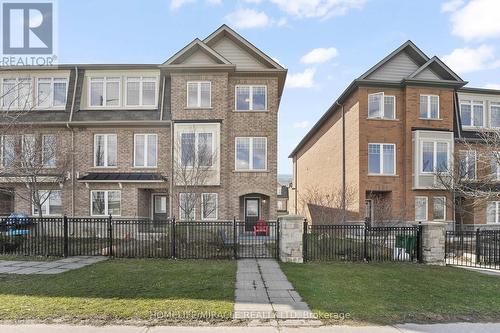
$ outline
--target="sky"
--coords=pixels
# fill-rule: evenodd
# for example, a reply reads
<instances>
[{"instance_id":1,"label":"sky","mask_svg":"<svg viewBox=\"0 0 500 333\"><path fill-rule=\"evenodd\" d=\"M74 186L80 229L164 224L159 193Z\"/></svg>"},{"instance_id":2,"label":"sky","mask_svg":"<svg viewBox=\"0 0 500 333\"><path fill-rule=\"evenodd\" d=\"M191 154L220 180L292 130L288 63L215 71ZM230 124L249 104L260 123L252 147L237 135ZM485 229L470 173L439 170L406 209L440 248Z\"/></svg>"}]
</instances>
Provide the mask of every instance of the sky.
<instances>
[{"instance_id":1,"label":"sky","mask_svg":"<svg viewBox=\"0 0 500 333\"><path fill-rule=\"evenodd\" d=\"M292 165L288 155L308 131L353 79L360 75L406 41L410 39L430 57L437 55L473 87L500 88L500 0L259 0L57 0L58 22L58 63L161 63L197 37L202 39L225 23L288 69L288 77L279 112L278 155L278 174L292 174Z\"/></svg>"}]
</instances>

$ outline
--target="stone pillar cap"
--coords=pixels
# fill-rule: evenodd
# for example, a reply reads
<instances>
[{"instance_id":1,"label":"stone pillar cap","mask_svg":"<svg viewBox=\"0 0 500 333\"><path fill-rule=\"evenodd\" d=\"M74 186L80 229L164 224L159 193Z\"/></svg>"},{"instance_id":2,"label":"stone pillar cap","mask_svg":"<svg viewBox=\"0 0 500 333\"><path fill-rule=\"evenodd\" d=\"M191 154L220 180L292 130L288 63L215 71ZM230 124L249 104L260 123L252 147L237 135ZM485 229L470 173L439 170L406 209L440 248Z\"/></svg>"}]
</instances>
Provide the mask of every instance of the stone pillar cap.
<instances>
[{"instance_id":1,"label":"stone pillar cap","mask_svg":"<svg viewBox=\"0 0 500 333\"><path fill-rule=\"evenodd\" d=\"M415 222L412 224L416 226L420 225L427 226L425 225L434 226L445 226L449 224L450 223L445 222L429 221L425 221L423 222Z\"/></svg>"},{"instance_id":2,"label":"stone pillar cap","mask_svg":"<svg viewBox=\"0 0 500 333\"><path fill-rule=\"evenodd\" d=\"M295 219L293 220L297 219L304 220L304 217L300 215L283 215L285 216L281 216L280 219L285 219L290 220Z\"/></svg>"}]
</instances>

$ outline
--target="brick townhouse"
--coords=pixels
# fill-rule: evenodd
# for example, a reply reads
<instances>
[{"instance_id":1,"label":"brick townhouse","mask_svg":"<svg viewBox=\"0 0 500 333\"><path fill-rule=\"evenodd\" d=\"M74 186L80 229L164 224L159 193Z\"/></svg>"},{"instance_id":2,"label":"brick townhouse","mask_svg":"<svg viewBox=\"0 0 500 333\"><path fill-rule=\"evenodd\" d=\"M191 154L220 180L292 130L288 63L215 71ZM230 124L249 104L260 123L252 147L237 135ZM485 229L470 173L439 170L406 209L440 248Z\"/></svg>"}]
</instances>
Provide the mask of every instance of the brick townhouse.
<instances>
[{"instance_id":1,"label":"brick townhouse","mask_svg":"<svg viewBox=\"0 0 500 333\"><path fill-rule=\"evenodd\" d=\"M430 58L413 43L408 41L352 82L302 140L289 156L293 159L293 189L290 194L290 211L308 216L315 223L314 208L317 200L312 199L311 192L340 197L340 203L331 207L323 207L330 215L339 217L316 223L339 223L369 219L375 223L391 223L399 221L442 221L469 224L499 223L500 206L493 201L464 214L456 214L456 197L441 176L445 170L450 172L456 163L468 163L468 169L476 170L474 155L470 148L470 143L479 132L500 126L500 91L463 87L467 84L437 57Z\"/></svg>"},{"instance_id":2,"label":"brick townhouse","mask_svg":"<svg viewBox=\"0 0 500 333\"><path fill-rule=\"evenodd\" d=\"M28 188L18 173L6 171L14 159L8 156L22 153L28 137L41 147L44 156L52 143L58 143L55 157L41 157L45 177L40 177L39 192L56 180L50 172L69 155L67 176L61 178L41 207L44 215L93 216L115 216L159 219L174 216L183 219L207 220L240 218L253 221L259 218L276 219L277 153L277 115L286 76L285 69L230 28L224 25L203 40L194 40L162 64L106 65L60 65L56 67L20 67L0 69L0 82L2 86L2 149L0 214L8 214L13 211L31 215L37 213L31 202L20 197ZM19 99L25 91L28 104ZM193 209L183 209L188 201ZM179 174L192 176L189 180ZM33 105L27 112L25 105Z\"/></svg>"}]
</instances>

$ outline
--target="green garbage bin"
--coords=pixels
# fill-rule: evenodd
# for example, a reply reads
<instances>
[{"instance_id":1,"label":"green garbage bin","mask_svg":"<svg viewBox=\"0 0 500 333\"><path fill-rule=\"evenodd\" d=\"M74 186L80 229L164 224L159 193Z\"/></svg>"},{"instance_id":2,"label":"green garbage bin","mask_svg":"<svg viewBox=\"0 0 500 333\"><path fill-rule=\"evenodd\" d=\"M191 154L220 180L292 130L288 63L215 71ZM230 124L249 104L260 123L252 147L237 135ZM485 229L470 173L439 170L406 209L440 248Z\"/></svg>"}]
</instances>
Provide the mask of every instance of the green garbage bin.
<instances>
[{"instance_id":1,"label":"green garbage bin","mask_svg":"<svg viewBox=\"0 0 500 333\"><path fill-rule=\"evenodd\" d=\"M396 238L396 248L404 248L407 254L413 255L413 252L415 248L417 240L416 236L402 235L397 235Z\"/></svg>"}]
</instances>

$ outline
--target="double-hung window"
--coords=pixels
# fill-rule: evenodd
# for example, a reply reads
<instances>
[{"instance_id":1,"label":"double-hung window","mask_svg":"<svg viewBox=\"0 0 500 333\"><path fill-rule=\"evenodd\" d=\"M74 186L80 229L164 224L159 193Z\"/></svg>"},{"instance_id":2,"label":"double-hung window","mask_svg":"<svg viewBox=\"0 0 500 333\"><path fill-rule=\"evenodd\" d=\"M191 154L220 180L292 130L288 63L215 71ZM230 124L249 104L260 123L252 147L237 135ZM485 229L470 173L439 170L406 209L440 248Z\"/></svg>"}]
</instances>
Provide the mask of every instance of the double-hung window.
<instances>
[{"instance_id":1,"label":"double-hung window","mask_svg":"<svg viewBox=\"0 0 500 333\"><path fill-rule=\"evenodd\" d=\"M500 222L500 201L492 201L487 203L487 223L490 224L499 224Z\"/></svg>"},{"instance_id":2,"label":"double-hung window","mask_svg":"<svg viewBox=\"0 0 500 333\"><path fill-rule=\"evenodd\" d=\"M121 216L121 191L117 190L92 190L91 193L91 215L94 216L108 216L106 215Z\"/></svg>"},{"instance_id":3,"label":"double-hung window","mask_svg":"<svg viewBox=\"0 0 500 333\"><path fill-rule=\"evenodd\" d=\"M485 127L484 102L482 101L478 101L462 100L460 103L460 110L462 125L465 127Z\"/></svg>"},{"instance_id":4,"label":"double-hung window","mask_svg":"<svg viewBox=\"0 0 500 333\"><path fill-rule=\"evenodd\" d=\"M267 110L267 86L263 85L238 85L235 89L236 100L235 103L236 111L263 111Z\"/></svg>"},{"instance_id":5,"label":"double-hung window","mask_svg":"<svg viewBox=\"0 0 500 333\"><path fill-rule=\"evenodd\" d=\"M375 175L395 175L395 144L388 144L370 143L368 146L368 173Z\"/></svg>"},{"instance_id":6,"label":"double-hung window","mask_svg":"<svg viewBox=\"0 0 500 333\"><path fill-rule=\"evenodd\" d=\"M127 77L126 88L126 106L156 106L156 89L157 79L154 77Z\"/></svg>"},{"instance_id":7,"label":"double-hung window","mask_svg":"<svg viewBox=\"0 0 500 333\"><path fill-rule=\"evenodd\" d=\"M236 158L235 163L235 169L238 171L263 171L267 169L267 138L263 137L237 137L235 144L235 154Z\"/></svg>"},{"instance_id":8,"label":"double-hung window","mask_svg":"<svg viewBox=\"0 0 500 333\"><path fill-rule=\"evenodd\" d=\"M23 134L22 137L22 155L21 160L24 168L33 168L37 166L37 160L38 156L37 147L37 140L35 135L31 134Z\"/></svg>"},{"instance_id":9,"label":"double-hung window","mask_svg":"<svg viewBox=\"0 0 500 333\"><path fill-rule=\"evenodd\" d=\"M428 198L423 196L419 196L415 197L415 220L418 221L427 221L428 219Z\"/></svg>"},{"instance_id":10,"label":"double-hung window","mask_svg":"<svg viewBox=\"0 0 500 333\"><path fill-rule=\"evenodd\" d=\"M194 220L195 218L196 197L196 193L180 193L179 196L179 213L180 219L185 221L188 220Z\"/></svg>"},{"instance_id":11,"label":"double-hung window","mask_svg":"<svg viewBox=\"0 0 500 333\"><path fill-rule=\"evenodd\" d=\"M42 136L42 163L44 167L55 167L56 165L57 140L55 135L50 134L46 134Z\"/></svg>"},{"instance_id":12,"label":"double-hung window","mask_svg":"<svg viewBox=\"0 0 500 333\"><path fill-rule=\"evenodd\" d=\"M53 191L39 190L38 194L41 205L42 216L53 215L62 215L62 190L51 190ZM38 215L39 211L34 204L32 209L33 215Z\"/></svg>"},{"instance_id":13,"label":"double-hung window","mask_svg":"<svg viewBox=\"0 0 500 333\"><path fill-rule=\"evenodd\" d=\"M437 95L420 95L420 118L423 119L439 119L439 96Z\"/></svg>"},{"instance_id":14,"label":"double-hung window","mask_svg":"<svg viewBox=\"0 0 500 333\"><path fill-rule=\"evenodd\" d=\"M56 107L62 108L66 106L67 96L67 89L68 83L66 78L37 78L37 106L40 108L49 108Z\"/></svg>"},{"instance_id":15,"label":"double-hung window","mask_svg":"<svg viewBox=\"0 0 500 333\"><path fill-rule=\"evenodd\" d=\"M188 132L184 133L181 133L181 150L180 155L182 167L194 167L195 165L202 167L211 167L213 166L215 150L214 149L214 134L210 132Z\"/></svg>"},{"instance_id":16,"label":"double-hung window","mask_svg":"<svg viewBox=\"0 0 500 333\"><path fill-rule=\"evenodd\" d=\"M117 167L117 134L95 134L94 139L94 167Z\"/></svg>"},{"instance_id":17,"label":"double-hung window","mask_svg":"<svg viewBox=\"0 0 500 333\"><path fill-rule=\"evenodd\" d=\"M92 107L97 107L101 106L104 107L119 106L120 102L120 84L121 80L120 77L92 77L89 81L89 105Z\"/></svg>"},{"instance_id":18,"label":"double-hung window","mask_svg":"<svg viewBox=\"0 0 500 333\"><path fill-rule=\"evenodd\" d=\"M499 181L500 179L500 152L492 152L491 155L491 164L490 162L491 168L491 176L492 180Z\"/></svg>"},{"instance_id":19,"label":"double-hung window","mask_svg":"<svg viewBox=\"0 0 500 333\"><path fill-rule=\"evenodd\" d=\"M134 167L157 167L157 134L135 134L134 139Z\"/></svg>"},{"instance_id":20,"label":"double-hung window","mask_svg":"<svg viewBox=\"0 0 500 333\"><path fill-rule=\"evenodd\" d=\"M500 128L500 103L498 102L491 102L490 107L490 127L495 128Z\"/></svg>"},{"instance_id":21,"label":"double-hung window","mask_svg":"<svg viewBox=\"0 0 500 333\"><path fill-rule=\"evenodd\" d=\"M448 166L449 160L449 146L448 142L432 141L423 141L421 148L421 172L424 173L445 172L449 170Z\"/></svg>"},{"instance_id":22,"label":"double-hung window","mask_svg":"<svg viewBox=\"0 0 500 333\"><path fill-rule=\"evenodd\" d=\"M395 96L390 96L386 95L382 92L378 93L368 95L368 118L373 119L395 119L396 101Z\"/></svg>"},{"instance_id":23,"label":"double-hung window","mask_svg":"<svg viewBox=\"0 0 500 333\"><path fill-rule=\"evenodd\" d=\"M444 221L446 218L446 197L433 197L433 220L438 221Z\"/></svg>"},{"instance_id":24,"label":"double-hung window","mask_svg":"<svg viewBox=\"0 0 500 333\"><path fill-rule=\"evenodd\" d=\"M218 197L217 193L203 193L202 196L201 200L202 210L202 220L216 220L218 217Z\"/></svg>"},{"instance_id":25,"label":"double-hung window","mask_svg":"<svg viewBox=\"0 0 500 333\"><path fill-rule=\"evenodd\" d=\"M2 81L2 90L1 94L2 98L2 108L9 110L15 109L28 110L32 107L33 103L32 82L32 78L4 78Z\"/></svg>"},{"instance_id":26,"label":"double-hung window","mask_svg":"<svg viewBox=\"0 0 500 333\"><path fill-rule=\"evenodd\" d=\"M207 81L201 82L187 82L187 108L211 108L211 82Z\"/></svg>"},{"instance_id":27,"label":"double-hung window","mask_svg":"<svg viewBox=\"0 0 500 333\"><path fill-rule=\"evenodd\" d=\"M459 151L459 175L460 179L475 180L476 178L476 169L477 171L476 162L476 151L472 150L465 151Z\"/></svg>"},{"instance_id":28,"label":"double-hung window","mask_svg":"<svg viewBox=\"0 0 500 333\"><path fill-rule=\"evenodd\" d=\"M14 135L6 135L1 137L1 166L4 167L11 167L14 165L16 157L16 147L18 140L16 136Z\"/></svg>"}]
</instances>

